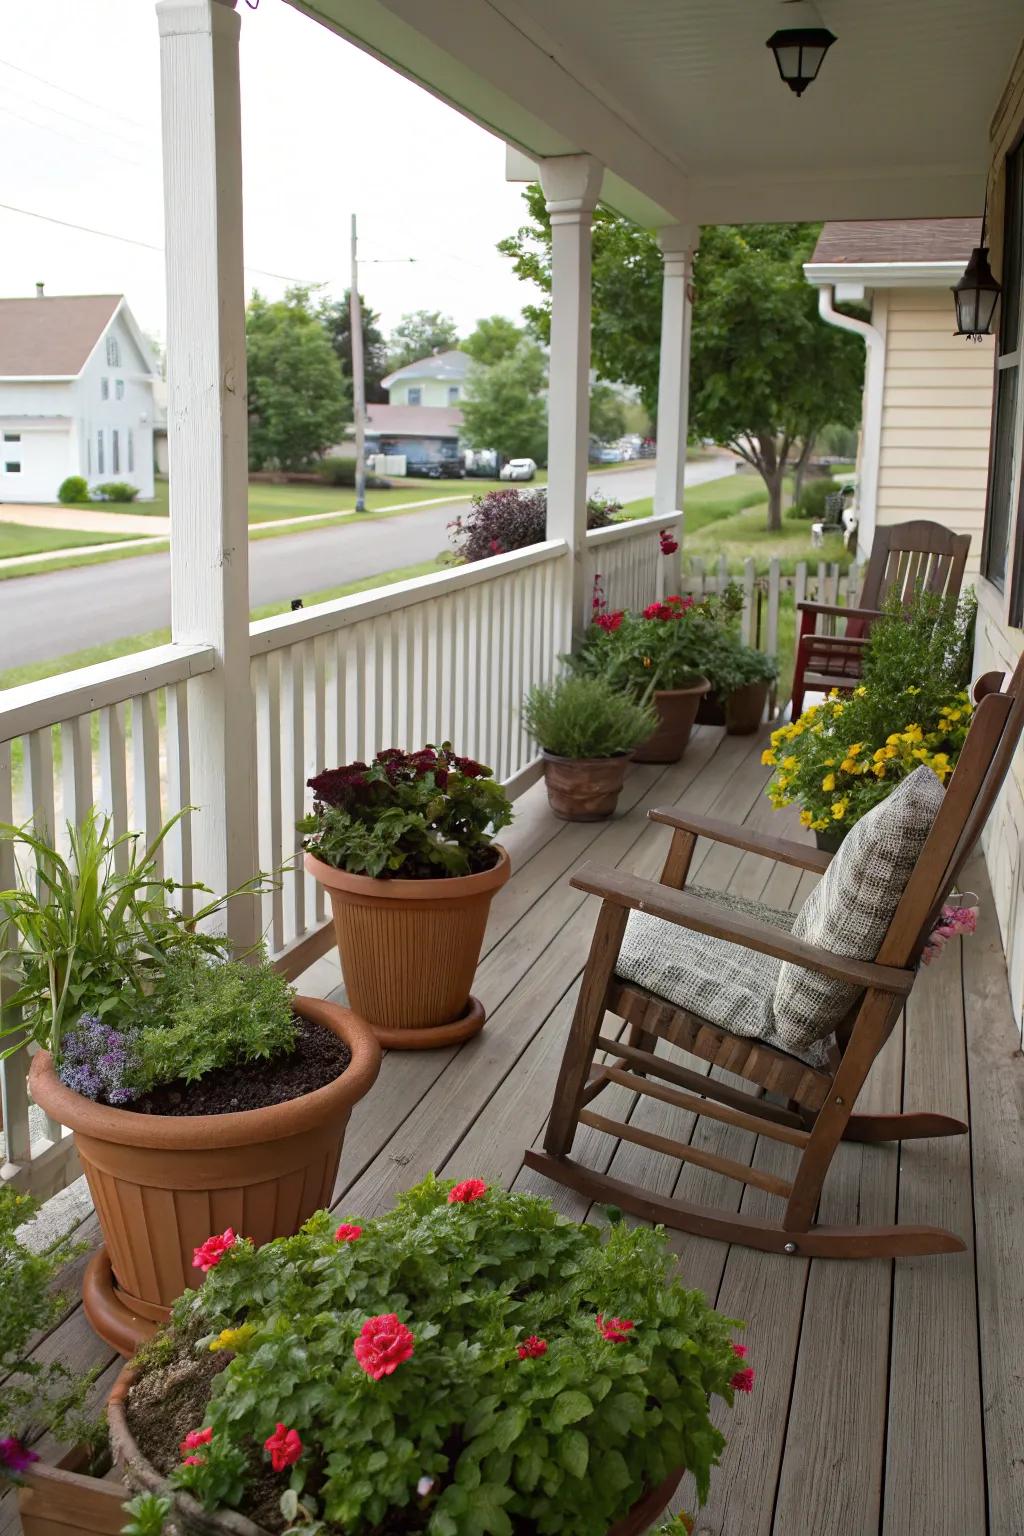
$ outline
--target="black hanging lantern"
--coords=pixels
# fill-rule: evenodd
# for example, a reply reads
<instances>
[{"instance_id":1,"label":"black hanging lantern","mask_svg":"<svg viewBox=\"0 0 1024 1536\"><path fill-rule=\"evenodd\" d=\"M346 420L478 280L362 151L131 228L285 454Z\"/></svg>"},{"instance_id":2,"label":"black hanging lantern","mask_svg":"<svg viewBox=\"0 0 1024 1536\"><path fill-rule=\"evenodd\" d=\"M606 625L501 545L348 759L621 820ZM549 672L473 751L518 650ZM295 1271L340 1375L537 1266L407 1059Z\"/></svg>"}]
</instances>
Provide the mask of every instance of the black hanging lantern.
<instances>
[{"instance_id":1,"label":"black hanging lantern","mask_svg":"<svg viewBox=\"0 0 1024 1536\"><path fill-rule=\"evenodd\" d=\"M977 342L992 332L992 324L1001 286L992 274L988 260L989 248L981 244L972 251L963 275L952 290L955 302L957 324L955 333ZM984 219L982 236L984 240Z\"/></svg>"},{"instance_id":2,"label":"black hanging lantern","mask_svg":"<svg viewBox=\"0 0 1024 1536\"><path fill-rule=\"evenodd\" d=\"M766 44L773 52L780 76L798 98L816 78L828 50L838 39L822 24L813 5L805 0L786 0L789 4L797 3L799 16L806 24L776 29Z\"/></svg>"}]
</instances>

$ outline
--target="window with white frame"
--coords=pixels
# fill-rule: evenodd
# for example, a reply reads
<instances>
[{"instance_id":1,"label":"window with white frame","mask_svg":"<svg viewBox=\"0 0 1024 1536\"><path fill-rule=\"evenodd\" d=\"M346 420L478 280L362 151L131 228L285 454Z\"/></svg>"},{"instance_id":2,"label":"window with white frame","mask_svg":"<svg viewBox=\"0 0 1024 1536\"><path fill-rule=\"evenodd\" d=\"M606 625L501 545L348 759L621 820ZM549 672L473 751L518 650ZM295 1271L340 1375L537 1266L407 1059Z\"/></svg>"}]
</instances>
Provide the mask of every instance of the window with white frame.
<instances>
[{"instance_id":1,"label":"window with white frame","mask_svg":"<svg viewBox=\"0 0 1024 1536\"><path fill-rule=\"evenodd\" d=\"M134 430L129 428L127 432L127 469L129 473L134 473Z\"/></svg>"},{"instance_id":2,"label":"window with white frame","mask_svg":"<svg viewBox=\"0 0 1024 1536\"><path fill-rule=\"evenodd\" d=\"M104 432L102 428L97 430L97 472L101 475L105 473Z\"/></svg>"},{"instance_id":3,"label":"window with white frame","mask_svg":"<svg viewBox=\"0 0 1024 1536\"><path fill-rule=\"evenodd\" d=\"M120 469L120 454L119 431L114 428L111 433L111 465L112 473L119 473Z\"/></svg>"},{"instance_id":4,"label":"window with white frame","mask_svg":"<svg viewBox=\"0 0 1024 1536\"><path fill-rule=\"evenodd\" d=\"M16 432L5 432L3 435L3 439L4 443L21 443L21 434Z\"/></svg>"},{"instance_id":5,"label":"window with white frame","mask_svg":"<svg viewBox=\"0 0 1024 1536\"><path fill-rule=\"evenodd\" d=\"M982 564L983 574L1003 592L1009 572L1013 487L1019 479L1019 445L1015 439L1020 389L1022 286L1024 279L1024 141L1006 158L1002 275L1002 300L997 352L994 419ZM1020 623L1020 594L1016 592L1011 603L1011 622ZM1017 542L1020 547L1024 532L1018 521ZM1015 589L1021 586L1019 575L1014 582Z\"/></svg>"},{"instance_id":6,"label":"window with white frame","mask_svg":"<svg viewBox=\"0 0 1024 1536\"><path fill-rule=\"evenodd\" d=\"M9 474L16 474L21 472L21 465L20 461L5 461L4 466L5 472Z\"/></svg>"},{"instance_id":7,"label":"window with white frame","mask_svg":"<svg viewBox=\"0 0 1024 1536\"><path fill-rule=\"evenodd\" d=\"M105 401L109 399L109 379L104 375L100 380L100 390L101 400Z\"/></svg>"},{"instance_id":8,"label":"window with white frame","mask_svg":"<svg viewBox=\"0 0 1024 1536\"><path fill-rule=\"evenodd\" d=\"M459 386L454 385L448 387L448 401L449 405L454 405L458 402L460 394Z\"/></svg>"},{"instance_id":9,"label":"window with white frame","mask_svg":"<svg viewBox=\"0 0 1024 1536\"><path fill-rule=\"evenodd\" d=\"M115 382L115 398L118 400L123 400L125 391L124 379L117 379Z\"/></svg>"},{"instance_id":10,"label":"window with white frame","mask_svg":"<svg viewBox=\"0 0 1024 1536\"><path fill-rule=\"evenodd\" d=\"M120 351L118 338L112 334L108 334L106 341L106 358L108 366L115 367L120 367Z\"/></svg>"},{"instance_id":11,"label":"window with white frame","mask_svg":"<svg viewBox=\"0 0 1024 1536\"><path fill-rule=\"evenodd\" d=\"M407 393L407 403L411 406L419 406L422 402L422 390L420 386L409 386Z\"/></svg>"}]
</instances>

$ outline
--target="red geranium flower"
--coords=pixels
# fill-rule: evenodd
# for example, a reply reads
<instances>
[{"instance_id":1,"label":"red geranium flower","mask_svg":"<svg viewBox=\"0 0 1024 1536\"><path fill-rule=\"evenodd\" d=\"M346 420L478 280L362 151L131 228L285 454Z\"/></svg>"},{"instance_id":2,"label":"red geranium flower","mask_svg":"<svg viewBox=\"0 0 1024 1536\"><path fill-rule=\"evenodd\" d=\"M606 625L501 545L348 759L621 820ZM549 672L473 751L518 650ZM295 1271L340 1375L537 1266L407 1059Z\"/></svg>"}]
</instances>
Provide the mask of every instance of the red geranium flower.
<instances>
[{"instance_id":1,"label":"red geranium flower","mask_svg":"<svg viewBox=\"0 0 1024 1536\"><path fill-rule=\"evenodd\" d=\"M226 1253L236 1244L237 1238L232 1228L228 1227L222 1234L211 1235L201 1246L194 1248L193 1266L205 1272L217 1266Z\"/></svg>"},{"instance_id":2,"label":"red geranium flower","mask_svg":"<svg viewBox=\"0 0 1024 1536\"><path fill-rule=\"evenodd\" d=\"M186 1466L200 1466L205 1464L205 1458L197 1455L190 1455L185 1457L182 1464Z\"/></svg>"},{"instance_id":3,"label":"red geranium flower","mask_svg":"<svg viewBox=\"0 0 1024 1536\"><path fill-rule=\"evenodd\" d=\"M414 1353L415 1336L398 1318L396 1314L382 1314L366 1320L354 1342L354 1353L362 1369L375 1381L392 1373Z\"/></svg>"},{"instance_id":4,"label":"red geranium flower","mask_svg":"<svg viewBox=\"0 0 1024 1536\"><path fill-rule=\"evenodd\" d=\"M190 1451L194 1451L202 1446L211 1443L213 1432L211 1426L190 1432L180 1444L179 1448L182 1455Z\"/></svg>"},{"instance_id":5,"label":"red geranium flower","mask_svg":"<svg viewBox=\"0 0 1024 1536\"><path fill-rule=\"evenodd\" d=\"M518 1347L518 1354L520 1359L535 1358L541 1357L547 1353L548 1347L547 1341L535 1335L530 1335Z\"/></svg>"},{"instance_id":6,"label":"red geranium flower","mask_svg":"<svg viewBox=\"0 0 1024 1536\"><path fill-rule=\"evenodd\" d=\"M615 1317L606 1320L603 1314L599 1313L596 1318L596 1325L603 1338L610 1342L624 1342L628 1340L629 1333L635 1326L634 1321Z\"/></svg>"},{"instance_id":7,"label":"red geranium flower","mask_svg":"<svg viewBox=\"0 0 1024 1536\"><path fill-rule=\"evenodd\" d=\"M264 1448L270 1455L274 1472L281 1472L297 1462L302 1455L303 1447L301 1439L297 1431L286 1427L283 1423L278 1422L274 1433L265 1440Z\"/></svg>"},{"instance_id":8,"label":"red geranium flower","mask_svg":"<svg viewBox=\"0 0 1024 1536\"><path fill-rule=\"evenodd\" d=\"M477 1178L472 1178L455 1185L448 1194L448 1204L469 1204L482 1197L487 1192L487 1186L485 1182Z\"/></svg>"},{"instance_id":9,"label":"red geranium flower","mask_svg":"<svg viewBox=\"0 0 1024 1536\"><path fill-rule=\"evenodd\" d=\"M357 1240L362 1234L363 1228L358 1225L346 1223L342 1223L336 1230L335 1235L335 1240L339 1242L349 1242Z\"/></svg>"},{"instance_id":10,"label":"red geranium flower","mask_svg":"<svg viewBox=\"0 0 1024 1536\"><path fill-rule=\"evenodd\" d=\"M594 621L597 626L609 633L614 632L620 628L625 612L620 610L609 614L599 614Z\"/></svg>"},{"instance_id":11,"label":"red geranium flower","mask_svg":"<svg viewBox=\"0 0 1024 1536\"><path fill-rule=\"evenodd\" d=\"M23 1444L17 1437L12 1436L0 1439L0 1470L16 1474L26 1471L31 1464L39 1460L38 1455Z\"/></svg>"},{"instance_id":12,"label":"red geranium flower","mask_svg":"<svg viewBox=\"0 0 1024 1536\"><path fill-rule=\"evenodd\" d=\"M463 776L469 778L487 777L491 774L491 769L471 758L457 755L452 759L455 765Z\"/></svg>"},{"instance_id":13,"label":"red geranium flower","mask_svg":"<svg viewBox=\"0 0 1024 1536\"><path fill-rule=\"evenodd\" d=\"M666 555L669 555L676 552L679 547L678 542L673 538L672 533L669 529L663 529L660 534L660 542L661 552Z\"/></svg>"},{"instance_id":14,"label":"red geranium flower","mask_svg":"<svg viewBox=\"0 0 1024 1536\"><path fill-rule=\"evenodd\" d=\"M733 1352L736 1357L743 1360L747 1355L748 1351L746 1346L741 1344L733 1343L731 1346Z\"/></svg>"},{"instance_id":15,"label":"red geranium flower","mask_svg":"<svg viewBox=\"0 0 1024 1536\"><path fill-rule=\"evenodd\" d=\"M735 1373L731 1379L730 1384L734 1390L746 1393L750 1393L754 1387L755 1373L753 1368L749 1367Z\"/></svg>"}]
</instances>

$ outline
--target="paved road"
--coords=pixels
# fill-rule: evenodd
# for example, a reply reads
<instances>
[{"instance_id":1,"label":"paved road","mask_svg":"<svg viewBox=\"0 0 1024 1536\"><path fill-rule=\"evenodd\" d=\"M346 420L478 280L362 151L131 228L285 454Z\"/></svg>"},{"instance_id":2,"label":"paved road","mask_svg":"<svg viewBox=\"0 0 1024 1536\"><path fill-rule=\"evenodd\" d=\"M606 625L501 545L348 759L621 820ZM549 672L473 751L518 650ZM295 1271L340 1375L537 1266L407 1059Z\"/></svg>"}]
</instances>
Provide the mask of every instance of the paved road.
<instances>
[{"instance_id":1,"label":"paved road","mask_svg":"<svg viewBox=\"0 0 1024 1536\"><path fill-rule=\"evenodd\" d=\"M170 565L166 554L140 557L0 582L0 670L168 626L170 619ZM385 519L341 524L249 543L251 606L255 607L298 597L388 570L432 559L448 546L446 525L466 503L435 506ZM628 501L654 494L654 465L640 464L634 469L591 473L589 488ZM686 482L694 484L734 473L735 461L725 457L689 465Z\"/></svg>"}]
</instances>

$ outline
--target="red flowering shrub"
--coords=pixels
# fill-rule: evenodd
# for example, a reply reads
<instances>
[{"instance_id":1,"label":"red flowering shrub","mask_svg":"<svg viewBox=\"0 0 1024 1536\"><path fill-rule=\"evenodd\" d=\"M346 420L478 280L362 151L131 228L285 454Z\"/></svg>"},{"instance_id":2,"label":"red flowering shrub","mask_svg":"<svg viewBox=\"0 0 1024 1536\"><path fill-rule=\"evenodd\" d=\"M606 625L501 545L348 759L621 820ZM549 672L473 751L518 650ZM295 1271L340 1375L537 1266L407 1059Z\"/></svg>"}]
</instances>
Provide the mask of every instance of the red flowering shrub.
<instances>
[{"instance_id":1,"label":"red flowering shrub","mask_svg":"<svg viewBox=\"0 0 1024 1536\"><path fill-rule=\"evenodd\" d=\"M547 538L546 523L547 499L546 488L525 491L511 488L491 491L474 498L470 512L449 523L449 536L459 561L469 563L541 542ZM587 504L587 528L607 527L621 510L621 503L591 496Z\"/></svg>"},{"instance_id":2,"label":"red flowering shrub","mask_svg":"<svg viewBox=\"0 0 1024 1536\"><path fill-rule=\"evenodd\" d=\"M601 1228L565 1221L541 1198L466 1179L459 1185L431 1177L400 1197L394 1209L375 1219L345 1221L363 1228L358 1241L339 1246L336 1215L316 1214L297 1235L255 1247L241 1239L197 1291L178 1301L164 1348L142 1363L150 1396L168 1393L226 1331L233 1339L230 1357L211 1381L202 1420L213 1432L200 1464L167 1466L172 1489L187 1488L211 1511L227 1506L273 1530L296 1529L296 1494L302 1526L351 1536L478 1536L530 1531L605 1532L673 1469L685 1464L703 1501L724 1444L711 1398L733 1402L738 1361L731 1345L735 1326L681 1284L663 1233L621 1222ZM281 1520L267 1504L267 1479L253 1465L252 1446L265 1446L275 1471L293 1468L280 1487Z\"/></svg>"},{"instance_id":3,"label":"red flowering shrub","mask_svg":"<svg viewBox=\"0 0 1024 1536\"><path fill-rule=\"evenodd\" d=\"M376 1382L393 1373L399 1366L411 1358L414 1352L415 1338L411 1330L400 1321L395 1313L388 1313L369 1318L364 1324L354 1343L353 1351L362 1369Z\"/></svg>"},{"instance_id":4,"label":"red flowering shrub","mask_svg":"<svg viewBox=\"0 0 1024 1536\"><path fill-rule=\"evenodd\" d=\"M511 821L511 806L505 791L494 781L491 769L468 757L456 754L448 742L409 753L393 747L379 752L372 763L356 762L322 772L307 781L315 796L313 813L298 824L304 834L303 847L333 867L374 877L415 879L465 875L492 867L497 857L493 847L494 834Z\"/></svg>"}]
</instances>

